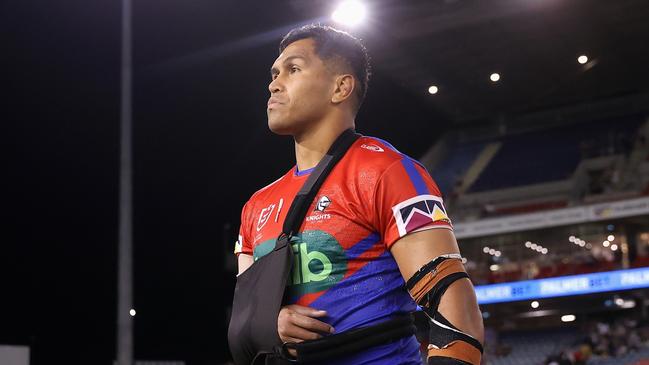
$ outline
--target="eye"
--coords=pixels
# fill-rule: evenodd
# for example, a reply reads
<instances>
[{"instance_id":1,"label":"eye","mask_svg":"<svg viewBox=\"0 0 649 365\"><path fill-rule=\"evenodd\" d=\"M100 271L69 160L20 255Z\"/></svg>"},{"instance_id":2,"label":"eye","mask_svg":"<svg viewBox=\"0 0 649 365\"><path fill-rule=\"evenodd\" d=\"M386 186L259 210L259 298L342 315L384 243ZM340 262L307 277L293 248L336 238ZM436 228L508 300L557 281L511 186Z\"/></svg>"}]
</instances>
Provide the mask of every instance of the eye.
<instances>
[{"instance_id":1,"label":"eye","mask_svg":"<svg viewBox=\"0 0 649 365\"><path fill-rule=\"evenodd\" d=\"M297 66L293 65L292 67L291 65L290 72L291 73L293 73L300 70L299 69Z\"/></svg>"}]
</instances>

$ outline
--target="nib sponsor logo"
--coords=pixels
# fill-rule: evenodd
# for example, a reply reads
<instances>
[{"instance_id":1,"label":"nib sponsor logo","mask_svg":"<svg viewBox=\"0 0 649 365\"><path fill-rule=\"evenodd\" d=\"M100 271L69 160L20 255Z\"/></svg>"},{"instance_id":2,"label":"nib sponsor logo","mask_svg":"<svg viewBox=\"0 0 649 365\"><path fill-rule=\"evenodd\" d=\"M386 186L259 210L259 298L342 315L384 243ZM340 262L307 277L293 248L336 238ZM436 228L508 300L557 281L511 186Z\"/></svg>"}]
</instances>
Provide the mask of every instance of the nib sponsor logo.
<instances>
[{"instance_id":1,"label":"nib sponsor logo","mask_svg":"<svg viewBox=\"0 0 649 365\"><path fill-rule=\"evenodd\" d=\"M289 277L288 291L291 296L298 297L309 293L313 293L328 289L342 280L347 270L347 258L341 245L333 236L325 232L316 230L302 232L301 236L293 237L292 248L294 255L294 264ZM253 253L254 259L257 260L273 250L276 240L268 240L255 247Z\"/></svg>"}]
</instances>

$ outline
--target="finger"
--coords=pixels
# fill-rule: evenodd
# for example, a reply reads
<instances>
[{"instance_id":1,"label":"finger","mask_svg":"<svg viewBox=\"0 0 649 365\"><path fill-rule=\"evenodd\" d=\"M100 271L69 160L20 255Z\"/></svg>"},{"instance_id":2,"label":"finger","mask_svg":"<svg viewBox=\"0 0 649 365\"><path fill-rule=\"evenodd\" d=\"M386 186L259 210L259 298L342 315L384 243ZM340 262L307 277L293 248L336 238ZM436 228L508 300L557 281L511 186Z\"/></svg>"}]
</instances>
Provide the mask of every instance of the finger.
<instances>
[{"instance_id":1,"label":"finger","mask_svg":"<svg viewBox=\"0 0 649 365\"><path fill-rule=\"evenodd\" d=\"M304 341L302 340L291 337L286 337L280 336L280 339L285 343L299 343ZM297 355L297 353L295 349L289 348L288 351L291 356L296 357Z\"/></svg>"},{"instance_id":2,"label":"finger","mask_svg":"<svg viewBox=\"0 0 649 365\"><path fill-rule=\"evenodd\" d=\"M294 349L289 349L288 351L291 356L296 357L297 357L297 351Z\"/></svg>"},{"instance_id":3,"label":"finger","mask_svg":"<svg viewBox=\"0 0 649 365\"><path fill-rule=\"evenodd\" d=\"M288 327L281 335L281 337L292 338L296 340L295 342L301 342L307 340L313 340L317 339L322 338L322 335L312 331L302 328L298 326L293 325Z\"/></svg>"},{"instance_id":4,"label":"finger","mask_svg":"<svg viewBox=\"0 0 649 365\"><path fill-rule=\"evenodd\" d=\"M310 331L315 331L325 333L333 333L334 330L332 326L326 323L316 319L295 313L290 316L290 322L298 326Z\"/></svg>"},{"instance_id":5,"label":"finger","mask_svg":"<svg viewBox=\"0 0 649 365\"><path fill-rule=\"evenodd\" d=\"M295 304L288 307L292 310L297 313L305 316L314 317L323 317L327 315L327 312L323 310L320 310L306 306L303 306Z\"/></svg>"},{"instance_id":6,"label":"finger","mask_svg":"<svg viewBox=\"0 0 649 365\"><path fill-rule=\"evenodd\" d=\"M280 336L281 340L286 343L298 343L303 342L303 340L296 338L288 336Z\"/></svg>"}]
</instances>

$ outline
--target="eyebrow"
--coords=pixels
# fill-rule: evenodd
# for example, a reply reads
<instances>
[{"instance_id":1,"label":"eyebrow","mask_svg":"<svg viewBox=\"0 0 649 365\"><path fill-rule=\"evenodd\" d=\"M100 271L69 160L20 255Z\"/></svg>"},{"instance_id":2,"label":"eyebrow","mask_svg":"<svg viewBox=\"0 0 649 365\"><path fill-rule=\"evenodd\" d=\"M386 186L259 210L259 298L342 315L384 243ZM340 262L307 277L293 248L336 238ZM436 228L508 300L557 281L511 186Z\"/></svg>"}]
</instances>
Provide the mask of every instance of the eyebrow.
<instances>
[{"instance_id":1,"label":"eyebrow","mask_svg":"<svg viewBox=\"0 0 649 365\"><path fill-rule=\"evenodd\" d=\"M285 64L294 59L302 59L306 64L307 59L303 56L299 55L293 55L288 57L281 63L284 64ZM270 70L271 77L279 73L279 69L275 67L272 67Z\"/></svg>"}]
</instances>

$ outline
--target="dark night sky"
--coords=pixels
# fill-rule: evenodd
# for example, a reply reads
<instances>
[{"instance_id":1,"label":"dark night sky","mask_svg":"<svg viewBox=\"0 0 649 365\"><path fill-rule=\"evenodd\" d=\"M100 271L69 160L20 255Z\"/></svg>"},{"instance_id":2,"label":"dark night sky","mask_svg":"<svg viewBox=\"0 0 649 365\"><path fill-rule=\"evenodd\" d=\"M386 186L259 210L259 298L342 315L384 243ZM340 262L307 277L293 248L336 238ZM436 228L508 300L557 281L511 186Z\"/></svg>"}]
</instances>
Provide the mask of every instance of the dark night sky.
<instances>
[{"instance_id":1,"label":"dark night sky","mask_svg":"<svg viewBox=\"0 0 649 365\"><path fill-rule=\"evenodd\" d=\"M273 136L266 127L265 106L268 95L268 69L275 57L280 35L234 47L237 41L306 20L283 3L265 3L266 11L251 3L202 1L137 1L134 10L134 192L135 296L135 354L138 359L180 359L192 364L218 363L226 359L225 305L230 301L234 274L222 271L223 254L229 254L238 224L240 209L252 192L277 178L294 164L291 138ZM1 119L4 157L2 220L2 289L0 317L0 343L32 345L32 363L109 364L115 353L116 268L118 184L120 7L118 1L74 1L61 3L26 1L4 3L0 15L0 32L3 38L4 102ZM361 133L386 137L408 154L419 157L444 127L444 121L431 123L432 108L421 97L410 94L388 76L376 70L364 108L356 123ZM227 233L228 251L224 249L224 225L233 226ZM414 136L434 136L425 140Z\"/></svg>"}]
</instances>

